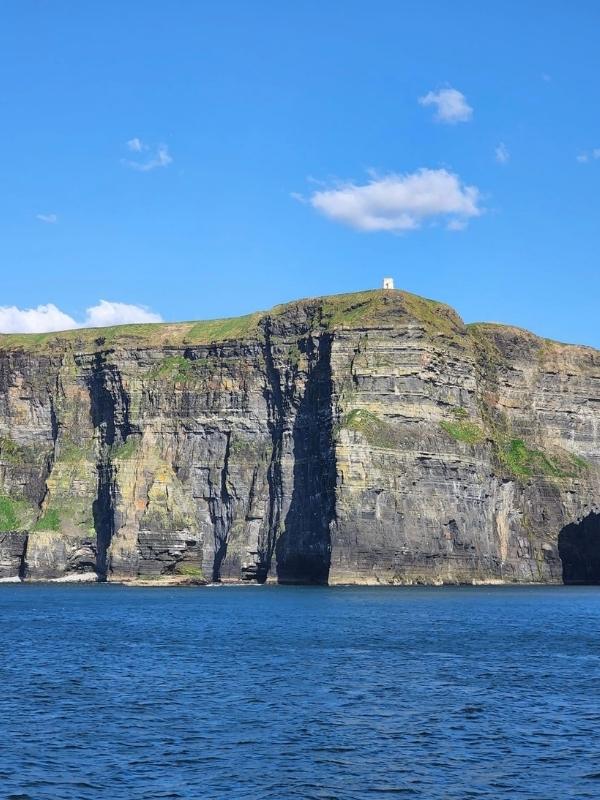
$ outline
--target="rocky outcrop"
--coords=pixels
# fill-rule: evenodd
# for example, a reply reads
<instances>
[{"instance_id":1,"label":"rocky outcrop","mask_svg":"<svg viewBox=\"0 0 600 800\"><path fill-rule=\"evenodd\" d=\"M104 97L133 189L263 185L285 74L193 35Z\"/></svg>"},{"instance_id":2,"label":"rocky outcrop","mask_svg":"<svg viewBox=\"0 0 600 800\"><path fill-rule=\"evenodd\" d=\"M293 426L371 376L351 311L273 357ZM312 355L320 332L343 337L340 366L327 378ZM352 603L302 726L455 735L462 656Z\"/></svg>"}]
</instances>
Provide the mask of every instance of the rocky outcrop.
<instances>
[{"instance_id":1,"label":"rocky outcrop","mask_svg":"<svg viewBox=\"0 0 600 800\"><path fill-rule=\"evenodd\" d=\"M494 325L465 326L452 308L399 291L376 291L297 302L243 318L202 323L127 326L36 336L0 336L0 579L91 579L129 581L267 581L314 583L444 583L502 581L600 581L600 353L590 348L558 344L517 329Z\"/></svg>"},{"instance_id":2,"label":"rocky outcrop","mask_svg":"<svg viewBox=\"0 0 600 800\"><path fill-rule=\"evenodd\" d=\"M24 556L27 539L27 532L4 531L0 535L0 581L5 581L18 580L24 577Z\"/></svg>"}]
</instances>

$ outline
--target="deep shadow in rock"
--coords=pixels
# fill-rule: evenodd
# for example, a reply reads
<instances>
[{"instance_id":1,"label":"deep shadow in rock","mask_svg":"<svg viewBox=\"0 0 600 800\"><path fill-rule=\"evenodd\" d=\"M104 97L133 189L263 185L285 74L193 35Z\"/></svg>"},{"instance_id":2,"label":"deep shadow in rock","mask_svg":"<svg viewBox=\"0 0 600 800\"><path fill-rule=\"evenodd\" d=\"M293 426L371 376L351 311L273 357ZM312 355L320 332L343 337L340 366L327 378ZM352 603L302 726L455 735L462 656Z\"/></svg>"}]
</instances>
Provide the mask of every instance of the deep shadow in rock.
<instances>
[{"instance_id":1,"label":"deep shadow in rock","mask_svg":"<svg viewBox=\"0 0 600 800\"><path fill-rule=\"evenodd\" d=\"M113 477L111 468L107 465L98 464L98 483L97 496L92 505L96 542L97 560L96 569L101 581L107 580L108 574L108 552L114 531Z\"/></svg>"},{"instance_id":2,"label":"deep shadow in rock","mask_svg":"<svg viewBox=\"0 0 600 800\"><path fill-rule=\"evenodd\" d=\"M304 393L297 411L293 431L294 453L294 488L283 531L276 544L277 577L280 583L327 584L331 557L330 524L334 516L335 462L333 443L331 351L331 337L323 334L318 338L308 338L303 344L310 364Z\"/></svg>"},{"instance_id":3,"label":"deep shadow in rock","mask_svg":"<svg viewBox=\"0 0 600 800\"><path fill-rule=\"evenodd\" d=\"M124 443L133 431L129 423L129 397L123 386L119 369L113 364L108 364L104 353L99 352L94 355L86 381L90 398L90 406L93 426L99 434L100 444L97 466L97 495L92 507L94 526L96 532L97 572L101 581L107 580L109 569L108 554L115 527L115 505L114 501L115 483L114 471L111 465L111 449L114 445Z\"/></svg>"},{"instance_id":4,"label":"deep shadow in rock","mask_svg":"<svg viewBox=\"0 0 600 800\"><path fill-rule=\"evenodd\" d=\"M563 580L564 584L600 584L600 513L592 512L580 521L568 524L560 532L558 539L558 550L562 562Z\"/></svg>"}]
</instances>

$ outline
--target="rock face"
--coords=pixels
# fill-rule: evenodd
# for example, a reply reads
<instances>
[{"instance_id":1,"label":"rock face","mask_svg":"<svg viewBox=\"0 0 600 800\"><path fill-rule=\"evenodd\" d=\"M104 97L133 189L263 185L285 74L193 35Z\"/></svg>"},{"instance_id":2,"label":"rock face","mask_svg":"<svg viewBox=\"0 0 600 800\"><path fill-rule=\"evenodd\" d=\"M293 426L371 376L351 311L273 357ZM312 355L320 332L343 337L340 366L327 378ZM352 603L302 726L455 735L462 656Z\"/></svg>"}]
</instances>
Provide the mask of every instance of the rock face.
<instances>
[{"instance_id":1,"label":"rock face","mask_svg":"<svg viewBox=\"0 0 600 800\"><path fill-rule=\"evenodd\" d=\"M557 344L517 329L494 325L465 325L450 307L398 291L385 290L302 301L238 319L174 325L137 325L60 334L0 336L0 579L48 580L98 576L99 580L163 580L405 584L491 581L600 582L600 353L590 348Z\"/></svg>"}]
</instances>

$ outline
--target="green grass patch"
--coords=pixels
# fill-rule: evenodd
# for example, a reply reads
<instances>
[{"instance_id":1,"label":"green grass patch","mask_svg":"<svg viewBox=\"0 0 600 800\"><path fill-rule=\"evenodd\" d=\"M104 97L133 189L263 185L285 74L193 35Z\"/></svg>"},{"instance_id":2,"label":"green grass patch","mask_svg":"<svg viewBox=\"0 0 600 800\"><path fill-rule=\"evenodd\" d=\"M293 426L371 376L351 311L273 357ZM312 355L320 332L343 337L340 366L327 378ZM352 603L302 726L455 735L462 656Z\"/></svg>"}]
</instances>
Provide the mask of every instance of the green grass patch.
<instances>
[{"instance_id":1,"label":"green grass patch","mask_svg":"<svg viewBox=\"0 0 600 800\"><path fill-rule=\"evenodd\" d=\"M408 312L423 324L425 330L429 336L443 336L454 344L464 347L467 342L465 326L458 314L449 305L406 292L402 292L403 302Z\"/></svg>"},{"instance_id":2,"label":"green grass patch","mask_svg":"<svg viewBox=\"0 0 600 800\"><path fill-rule=\"evenodd\" d=\"M35 511L33 507L28 501L21 499L15 499L7 495L0 495L0 532L26 529L34 517Z\"/></svg>"},{"instance_id":3,"label":"green grass patch","mask_svg":"<svg viewBox=\"0 0 600 800\"><path fill-rule=\"evenodd\" d=\"M45 456L43 448L35 449L29 446L21 445L16 442L9 436L2 436L0 439L0 461L11 464L24 464L39 463Z\"/></svg>"},{"instance_id":4,"label":"green grass patch","mask_svg":"<svg viewBox=\"0 0 600 800\"><path fill-rule=\"evenodd\" d=\"M457 441L469 444L479 444L485 440L485 432L476 424L467 420L457 420L455 421L444 421L440 422L441 428L454 439Z\"/></svg>"},{"instance_id":5,"label":"green grass patch","mask_svg":"<svg viewBox=\"0 0 600 800\"><path fill-rule=\"evenodd\" d=\"M0 458L6 462L15 463L24 460L24 452L22 447L20 446L9 437L0 437Z\"/></svg>"},{"instance_id":6,"label":"green grass patch","mask_svg":"<svg viewBox=\"0 0 600 800\"><path fill-rule=\"evenodd\" d=\"M264 316L260 312L239 317L197 322L186 334L185 341L192 343L208 343L242 339L257 335L259 331L258 324Z\"/></svg>"},{"instance_id":7,"label":"green grass patch","mask_svg":"<svg viewBox=\"0 0 600 800\"><path fill-rule=\"evenodd\" d=\"M580 472L587 471L589 468L589 464L586 460L581 457L577 456L573 454L569 454L572 463L576 469Z\"/></svg>"},{"instance_id":8,"label":"green grass patch","mask_svg":"<svg viewBox=\"0 0 600 800\"><path fill-rule=\"evenodd\" d=\"M177 382L180 383L188 381L192 377L194 369L192 361L180 355L173 355L165 358L151 369L147 375L150 380L157 379Z\"/></svg>"},{"instance_id":9,"label":"green grass patch","mask_svg":"<svg viewBox=\"0 0 600 800\"><path fill-rule=\"evenodd\" d=\"M500 452L501 459L510 471L517 476L526 477L533 475L543 475L560 476L562 473L543 452L529 448L522 439L512 439L502 445Z\"/></svg>"},{"instance_id":10,"label":"green grass patch","mask_svg":"<svg viewBox=\"0 0 600 800\"><path fill-rule=\"evenodd\" d=\"M119 459L124 460L131 459L135 454L138 448L140 441L138 437L134 436L129 436L126 441L117 446L112 450L111 455L113 459Z\"/></svg>"},{"instance_id":11,"label":"green grass patch","mask_svg":"<svg viewBox=\"0 0 600 800\"><path fill-rule=\"evenodd\" d=\"M32 529L35 531L60 531L60 517L59 512L55 509L48 509L43 515L35 524Z\"/></svg>"},{"instance_id":12,"label":"green grass patch","mask_svg":"<svg viewBox=\"0 0 600 800\"><path fill-rule=\"evenodd\" d=\"M63 348L68 345L86 348L92 346L117 344L119 340L138 339L145 339L151 341L168 327L159 323L141 323L98 328L79 329L39 334L0 334L0 349L22 350Z\"/></svg>"},{"instance_id":13,"label":"green grass patch","mask_svg":"<svg viewBox=\"0 0 600 800\"><path fill-rule=\"evenodd\" d=\"M394 449L397 445L397 437L394 428L388 423L380 418L372 412L366 409L355 409L345 416L342 422L341 427L361 433L372 446L388 449Z\"/></svg>"},{"instance_id":14,"label":"green grass patch","mask_svg":"<svg viewBox=\"0 0 600 800\"><path fill-rule=\"evenodd\" d=\"M177 575L196 578L204 580L204 575L203 570L199 567L195 565L189 564L178 564L175 571Z\"/></svg>"},{"instance_id":15,"label":"green grass patch","mask_svg":"<svg viewBox=\"0 0 600 800\"><path fill-rule=\"evenodd\" d=\"M104 340L105 343L113 343L117 340L123 338L136 338L151 339L161 328L161 323L138 323L132 324L120 325L97 329L89 329L86 334L96 340Z\"/></svg>"},{"instance_id":16,"label":"green grass patch","mask_svg":"<svg viewBox=\"0 0 600 800\"><path fill-rule=\"evenodd\" d=\"M15 502L9 496L2 496L0 499L0 531L6 531L17 530L19 526L19 519Z\"/></svg>"},{"instance_id":17,"label":"green grass patch","mask_svg":"<svg viewBox=\"0 0 600 800\"><path fill-rule=\"evenodd\" d=\"M288 353L288 362L293 368L297 369L300 363L302 356L300 349L297 345L294 345L289 348Z\"/></svg>"},{"instance_id":18,"label":"green grass patch","mask_svg":"<svg viewBox=\"0 0 600 800\"><path fill-rule=\"evenodd\" d=\"M521 478L534 477L569 478L576 477L589 467L585 460L566 451L549 454L538 449L531 448L521 439L510 439L500 443L498 449L499 458L504 467L514 475Z\"/></svg>"},{"instance_id":19,"label":"green grass patch","mask_svg":"<svg viewBox=\"0 0 600 800\"><path fill-rule=\"evenodd\" d=\"M368 323L376 312L378 296L378 291L366 291L349 294L336 295L320 298L322 310L322 320L326 327L333 328L338 326L353 327L363 324ZM284 306L281 311L286 311Z\"/></svg>"},{"instance_id":20,"label":"green grass patch","mask_svg":"<svg viewBox=\"0 0 600 800\"><path fill-rule=\"evenodd\" d=\"M0 334L0 350L5 351L69 351L92 351L104 348L116 347L122 344L143 343L150 345L171 345L182 344L185 336L195 324L190 322L181 323L149 323L129 324L98 328L79 329L39 334Z\"/></svg>"},{"instance_id":21,"label":"green grass patch","mask_svg":"<svg viewBox=\"0 0 600 800\"><path fill-rule=\"evenodd\" d=\"M481 380L487 384L492 385L496 383L498 370L499 366L505 363L505 358L498 346L495 340L495 328L481 323L472 323L467 326L468 339L471 345Z\"/></svg>"},{"instance_id":22,"label":"green grass patch","mask_svg":"<svg viewBox=\"0 0 600 800\"><path fill-rule=\"evenodd\" d=\"M63 462L72 463L77 463L89 459L90 457L82 447L74 442L69 440L61 441L58 459Z\"/></svg>"},{"instance_id":23,"label":"green grass patch","mask_svg":"<svg viewBox=\"0 0 600 800\"><path fill-rule=\"evenodd\" d=\"M428 336L441 336L452 343L464 347L468 341L464 324L456 312L447 305L399 290L372 290L368 291L319 298L322 306L322 322L327 328L346 327L350 328L376 326L392 327L406 324L406 317L411 317L420 323Z\"/></svg>"}]
</instances>

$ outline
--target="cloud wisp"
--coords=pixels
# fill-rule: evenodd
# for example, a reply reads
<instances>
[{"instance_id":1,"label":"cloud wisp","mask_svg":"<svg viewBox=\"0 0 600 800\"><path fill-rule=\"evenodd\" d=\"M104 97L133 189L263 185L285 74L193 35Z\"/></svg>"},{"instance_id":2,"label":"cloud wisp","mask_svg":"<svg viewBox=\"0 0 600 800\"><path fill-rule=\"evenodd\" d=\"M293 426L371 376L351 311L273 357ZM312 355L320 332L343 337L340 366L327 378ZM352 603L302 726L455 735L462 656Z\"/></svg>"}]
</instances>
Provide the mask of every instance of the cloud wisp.
<instances>
[{"instance_id":1,"label":"cloud wisp","mask_svg":"<svg viewBox=\"0 0 600 800\"><path fill-rule=\"evenodd\" d=\"M595 148L590 151L586 151L582 152L576 156L576 160L580 163L587 163L592 160L596 160L600 159L600 148Z\"/></svg>"},{"instance_id":2,"label":"cloud wisp","mask_svg":"<svg viewBox=\"0 0 600 800\"><path fill-rule=\"evenodd\" d=\"M137 137L135 137L127 141L127 146L130 151L140 153L149 148Z\"/></svg>"},{"instance_id":3,"label":"cloud wisp","mask_svg":"<svg viewBox=\"0 0 600 800\"><path fill-rule=\"evenodd\" d=\"M510 159L510 153L506 145L501 141L498 146L494 150L495 160L499 163L504 165L508 163Z\"/></svg>"},{"instance_id":4,"label":"cloud wisp","mask_svg":"<svg viewBox=\"0 0 600 800\"><path fill-rule=\"evenodd\" d=\"M100 300L98 304L87 308L84 320L79 322L51 303L28 309L22 309L15 306L0 306L0 333L43 333L90 327L105 327L114 325L134 323L163 322L161 316L144 307L132 304Z\"/></svg>"},{"instance_id":5,"label":"cloud wisp","mask_svg":"<svg viewBox=\"0 0 600 800\"><path fill-rule=\"evenodd\" d=\"M473 109L468 103L464 94L458 90L450 87L435 92L431 91L418 99L419 104L425 107L434 106L435 110L434 119L438 122L449 124L453 124L470 121L473 115Z\"/></svg>"},{"instance_id":6,"label":"cloud wisp","mask_svg":"<svg viewBox=\"0 0 600 800\"><path fill-rule=\"evenodd\" d=\"M423 169L405 175L392 173L381 177L374 176L365 184L350 182L315 191L306 201L321 214L335 221L365 232L383 231L401 233L417 229L427 222L436 223L443 220L448 230L459 230L465 227L470 219L481 215L483 211L480 205L481 196L477 187L463 185L458 176L444 169Z\"/></svg>"},{"instance_id":7,"label":"cloud wisp","mask_svg":"<svg viewBox=\"0 0 600 800\"><path fill-rule=\"evenodd\" d=\"M35 218L44 223L49 224L55 224L58 222L58 218L57 214L53 213L38 213Z\"/></svg>"},{"instance_id":8,"label":"cloud wisp","mask_svg":"<svg viewBox=\"0 0 600 800\"><path fill-rule=\"evenodd\" d=\"M127 141L126 145L129 151L137 156L137 159L130 158L121 160L122 164L131 169L142 172L147 172L155 169L169 166L174 161L166 144L158 144L152 148L137 137L135 137Z\"/></svg>"}]
</instances>

